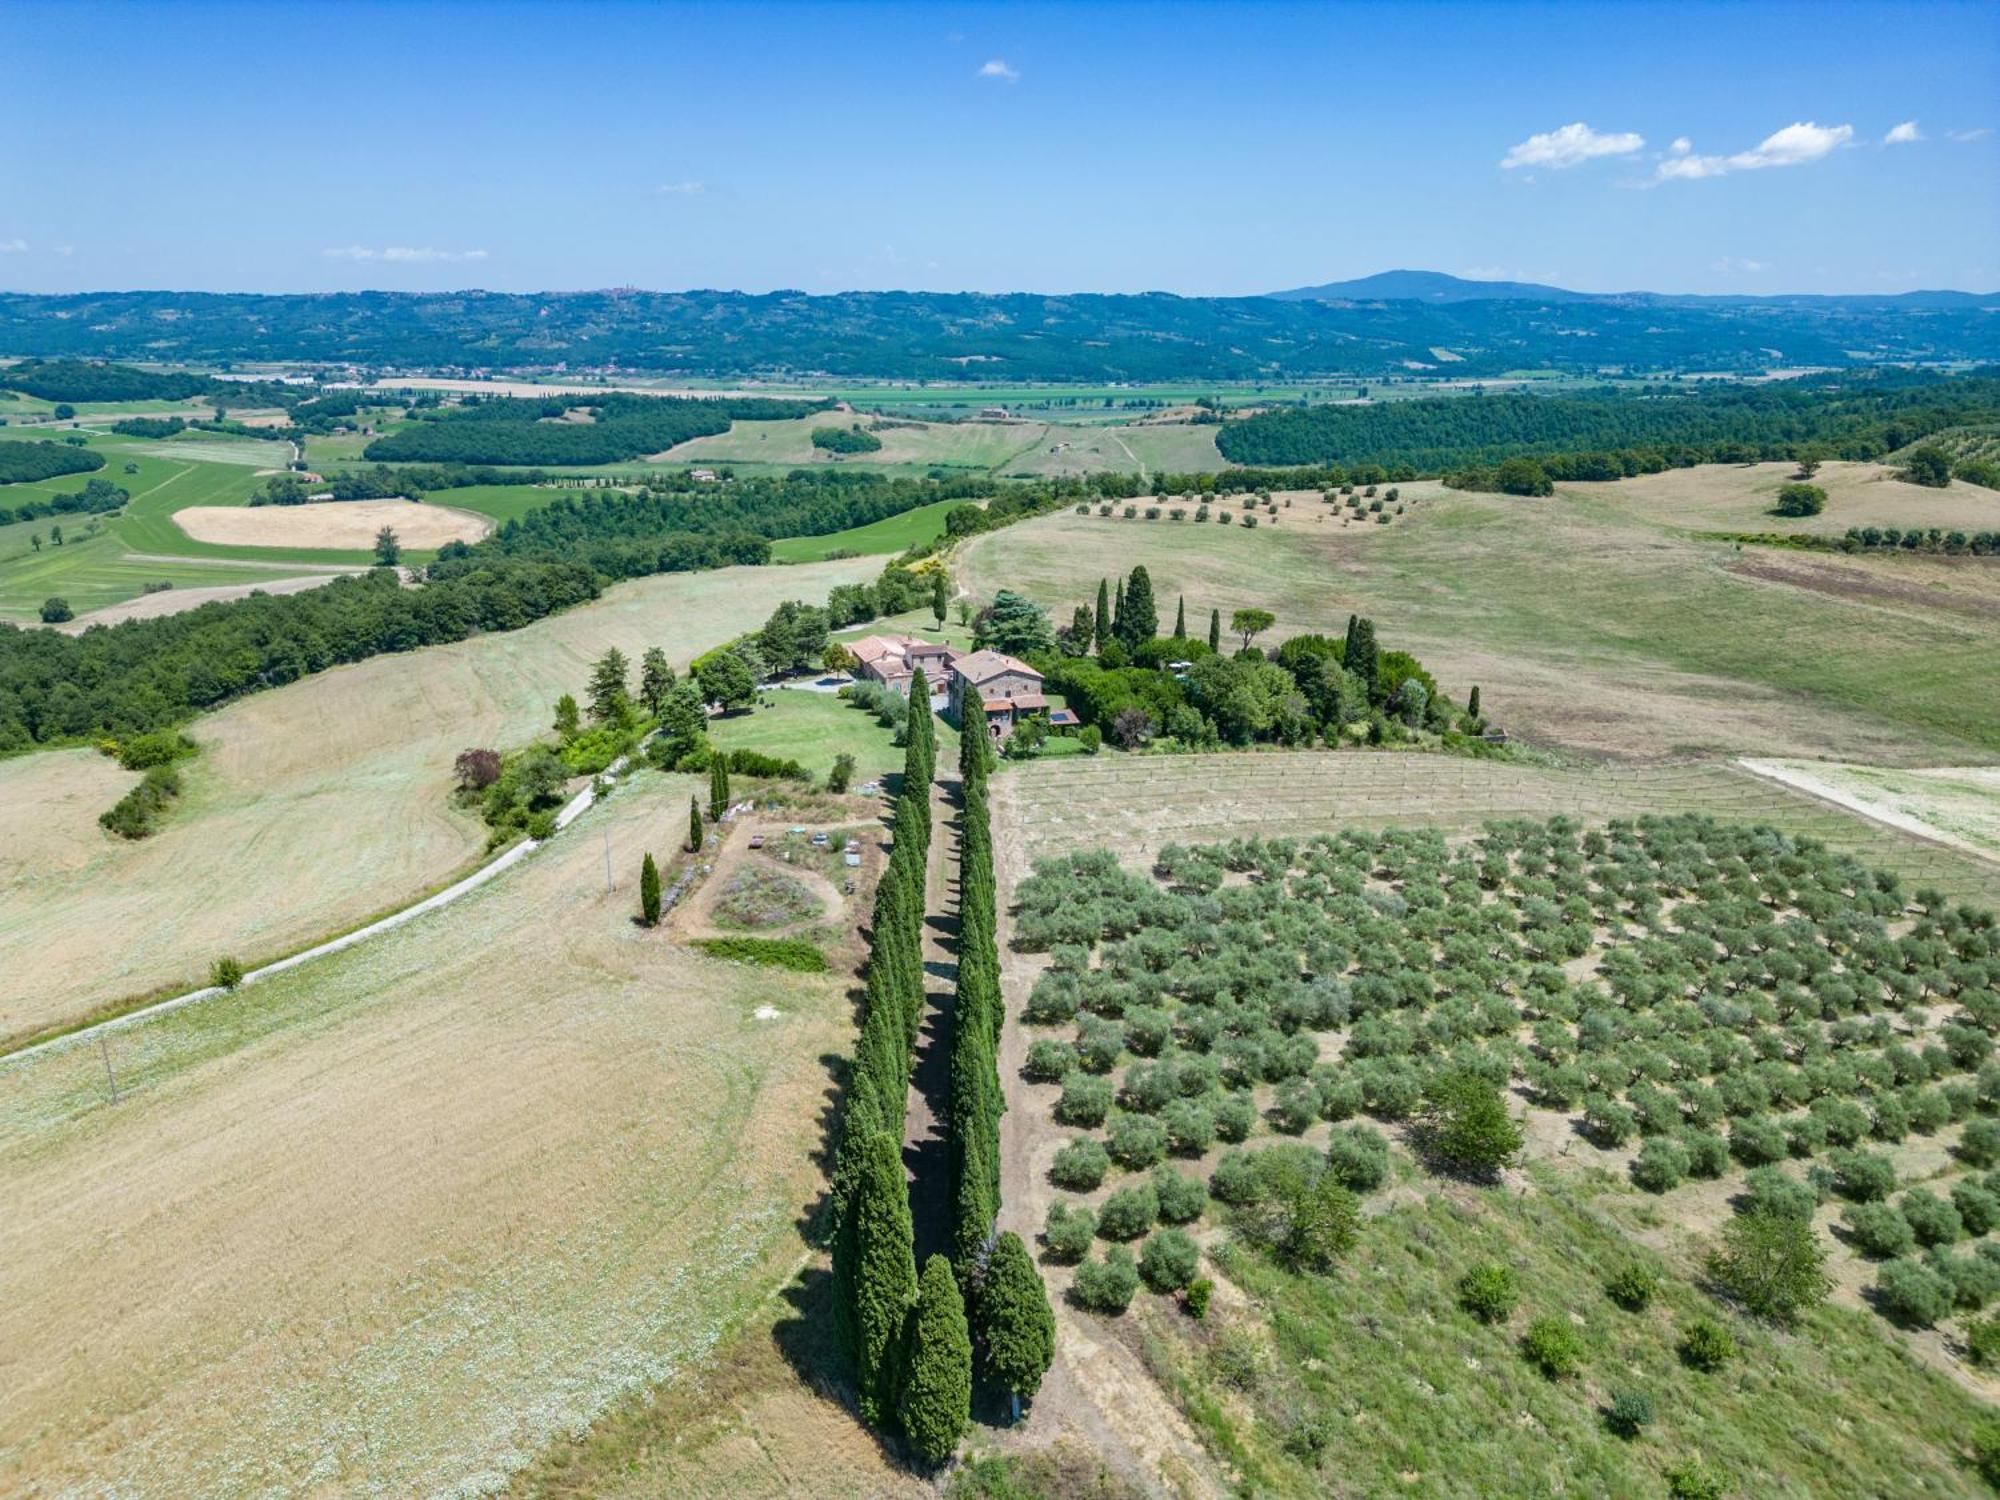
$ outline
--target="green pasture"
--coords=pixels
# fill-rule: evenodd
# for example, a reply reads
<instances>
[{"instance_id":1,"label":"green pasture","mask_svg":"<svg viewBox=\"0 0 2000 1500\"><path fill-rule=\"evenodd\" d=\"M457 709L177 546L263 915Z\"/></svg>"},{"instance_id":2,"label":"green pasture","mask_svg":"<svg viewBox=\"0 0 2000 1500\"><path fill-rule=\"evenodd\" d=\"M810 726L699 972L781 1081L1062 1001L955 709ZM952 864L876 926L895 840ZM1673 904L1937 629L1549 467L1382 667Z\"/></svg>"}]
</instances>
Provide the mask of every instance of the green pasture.
<instances>
[{"instance_id":1,"label":"green pasture","mask_svg":"<svg viewBox=\"0 0 2000 1500\"><path fill-rule=\"evenodd\" d=\"M783 563L821 561L837 553L865 556L900 553L912 546L926 544L943 534L945 514L965 501L950 500L916 508L873 523L826 535L786 538L773 543L772 561Z\"/></svg>"},{"instance_id":2,"label":"green pasture","mask_svg":"<svg viewBox=\"0 0 2000 1500\"><path fill-rule=\"evenodd\" d=\"M747 713L710 720L710 740L721 750L749 749L776 757L796 760L817 778L823 779L840 753L853 754L856 766L855 784L901 769L904 753L874 715L833 694L781 688L761 696L771 702ZM939 719L937 726L940 764L955 763L957 739L951 727Z\"/></svg>"},{"instance_id":3,"label":"green pasture","mask_svg":"<svg viewBox=\"0 0 2000 1500\"><path fill-rule=\"evenodd\" d=\"M45 545L41 552L0 559L0 620L38 621L41 603L54 596L65 599L78 616L140 596L149 584L168 582L179 588L204 588L269 582L292 571L247 563L190 558L142 559L131 556L109 527L92 536L66 541L62 547ZM325 566L333 554L311 554L317 565Z\"/></svg>"}]
</instances>

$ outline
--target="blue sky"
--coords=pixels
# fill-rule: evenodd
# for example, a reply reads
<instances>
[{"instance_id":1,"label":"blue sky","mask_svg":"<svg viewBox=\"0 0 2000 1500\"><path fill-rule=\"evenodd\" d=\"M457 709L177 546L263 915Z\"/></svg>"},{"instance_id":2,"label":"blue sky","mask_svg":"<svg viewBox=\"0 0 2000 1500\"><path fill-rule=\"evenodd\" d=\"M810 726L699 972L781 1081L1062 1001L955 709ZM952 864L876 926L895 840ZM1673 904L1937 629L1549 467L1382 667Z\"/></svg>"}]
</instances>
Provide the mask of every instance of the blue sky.
<instances>
[{"instance_id":1,"label":"blue sky","mask_svg":"<svg viewBox=\"0 0 2000 1500\"><path fill-rule=\"evenodd\" d=\"M148 287L223 290L681 288L1256 292L1405 266L1543 280L1591 290L1858 291L2000 287L2000 4L831 5L9 4L0 9L0 288L56 291Z\"/></svg>"}]
</instances>

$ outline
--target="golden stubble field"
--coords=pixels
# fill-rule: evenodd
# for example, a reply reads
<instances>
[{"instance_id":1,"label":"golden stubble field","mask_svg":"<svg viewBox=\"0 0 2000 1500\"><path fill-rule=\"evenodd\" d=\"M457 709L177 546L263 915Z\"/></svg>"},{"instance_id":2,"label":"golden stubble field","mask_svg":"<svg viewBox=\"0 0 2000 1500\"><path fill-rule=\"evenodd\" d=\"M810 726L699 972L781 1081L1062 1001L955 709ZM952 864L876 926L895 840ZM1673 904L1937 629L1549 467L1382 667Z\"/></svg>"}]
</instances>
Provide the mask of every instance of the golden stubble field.
<instances>
[{"instance_id":1,"label":"golden stubble field","mask_svg":"<svg viewBox=\"0 0 2000 1500\"><path fill-rule=\"evenodd\" d=\"M662 576L617 586L595 603L520 630L348 666L231 705L189 727L204 752L184 769L189 791L152 839L128 844L103 833L96 820L137 778L91 750L56 751L0 762L0 1038L50 1026L135 994L199 982L220 953L250 960L295 948L441 886L480 856L486 831L476 816L451 807L452 759L466 746L516 747L547 727L556 696L583 690L592 661L613 645L636 661L645 646L660 645L678 667L709 646L759 624L782 599L822 601L830 585L872 577L880 563L867 560Z\"/></svg>"},{"instance_id":2,"label":"golden stubble field","mask_svg":"<svg viewBox=\"0 0 2000 1500\"><path fill-rule=\"evenodd\" d=\"M429 549L451 541L477 541L493 528L490 518L443 504L425 504L401 498L363 501L325 502L292 506L187 506L173 513L174 524L195 540L216 544L292 548L368 550L382 527L392 528L403 547Z\"/></svg>"},{"instance_id":3,"label":"golden stubble field","mask_svg":"<svg viewBox=\"0 0 2000 1500\"><path fill-rule=\"evenodd\" d=\"M673 849L695 780L647 773L567 834L479 893L361 948L111 1037L122 1099L110 1104L99 1048L79 1044L8 1066L0 1081L0 1493L162 1495L471 1493L493 1487L558 1433L578 1429L623 1393L667 1381L700 1363L802 1260L799 1217L815 1203L829 1055L845 1051L852 1025L845 978L736 967L699 958L630 921L640 853ZM602 829L608 825L619 889L603 892Z\"/></svg>"}]
</instances>

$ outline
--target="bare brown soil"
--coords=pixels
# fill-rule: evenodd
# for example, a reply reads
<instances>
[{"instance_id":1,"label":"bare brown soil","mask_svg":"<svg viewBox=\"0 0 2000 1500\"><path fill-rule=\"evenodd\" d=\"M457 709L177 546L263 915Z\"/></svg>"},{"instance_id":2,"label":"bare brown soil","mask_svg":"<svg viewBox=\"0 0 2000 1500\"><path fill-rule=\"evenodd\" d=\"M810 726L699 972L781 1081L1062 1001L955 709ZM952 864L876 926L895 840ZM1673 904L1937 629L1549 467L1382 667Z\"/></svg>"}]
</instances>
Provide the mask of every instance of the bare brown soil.
<instances>
[{"instance_id":1,"label":"bare brown soil","mask_svg":"<svg viewBox=\"0 0 2000 1500\"><path fill-rule=\"evenodd\" d=\"M193 539L214 544L340 550L368 550L382 526L391 527L404 547L429 549L451 541L474 541L486 535L494 526L490 518L447 506L393 499L262 506L189 506L173 513L174 522Z\"/></svg>"}]
</instances>

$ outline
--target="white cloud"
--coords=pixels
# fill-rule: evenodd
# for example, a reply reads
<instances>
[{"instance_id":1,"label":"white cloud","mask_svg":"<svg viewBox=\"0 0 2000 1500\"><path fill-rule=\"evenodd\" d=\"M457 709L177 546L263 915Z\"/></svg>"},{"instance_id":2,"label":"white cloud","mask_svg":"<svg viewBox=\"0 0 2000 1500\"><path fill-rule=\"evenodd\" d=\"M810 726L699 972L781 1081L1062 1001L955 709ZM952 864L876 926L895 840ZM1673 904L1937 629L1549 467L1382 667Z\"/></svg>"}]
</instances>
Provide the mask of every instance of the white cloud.
<instances>
[{"instance_id":1,"label":"white cloud","mask_svg":"<svg viewBox=\"0 0 2000 1500\"><path fill-rule=\"evenodd\" d=\"M1712 263L1712 270L1724 274L1756 274L1768 269L1768 263L1749 258L1723 256Z\"/></svg>"},{"instance_id":2,"label":"white cloud","mask_svg":"<svg viewBox=\"0 0 2000 1500\"><path fill-rule=\"evenodd\" d=\"M1018 70L1014 69L1001 59L992 59L983 64L976 76L983 78L997 79L1009 83L1018 82L1021 76Z\"/></svg>"},{"instance_id":3,"label":"white cloud","mask_svg":"<svg viewBox=\"0 0 2000 1500\"><path fill-rule=\"evenodd\" d=\"M684 180L678 182L662 184L655 190L659 194L677 196L700 196L707 192L706 184L698 180Z\"/></svg>"},{"instance_id":4,"label":"white cloud","mask_svg":"<svg viewBox=\"0 0 2000 1500\"><path fill-rule=\"evenodd\" d=\"M1807 164L1820 159L1852 139L1852 126L1821 127L1811 122L1797 122L1773 133L1753 148L1726 156L1716 155L1682 154L1661 162L1656 171L1660 179L1694 180L1720 176L1733 172Z\"/></svg>"},{"instance_id":5,"label":"white cloud","mask_svg":"<svg viewBox=\"0 0 2000 1500\"><path fill-rule=\"evenodd\" d=\"M1990 136L1994 133L1990 126L1964 130L1947 132L1950 139L1955 142L1962 143L1970 143L1982 140Z\"/></svg>"},{"instance_id":6,"label":"white cloud","mask_svg":"<svg viewBox=\"0 0 2000 1500\"><path fill-rule=\"evenodd\" d=\"M485 261L489 253L483 249L456 251L425 247L392 246L379 249L357 245L329 248L322 252L327 258L360 262L376 261L407 264L458 263Z\"/></svg>"},{"instance_id":7,"label":"white cloud","mask_svg":"<svg viewBox=\"0 0 2000 1500\"><path fill-rule=\"evenodd\" d=\"M15 238L6 240L0 240L0 254L15 254L27 252L29 248L28 244L24 239Z\"/></svg>"},{"instance_id":8,"label":"white cloud","mask_svg":"<svg viewBox=\"0 0 2000 1500\"><path fill-rule=\"evenodd\" d=\"M1884 145L1916 143L1924 139L1915 119L1897 124L1887 132L1883 139Z\"/></svg>"},{"instance_id":9,"label":"white cloud","mask_svg":"<svg viewBox=\"0 0 2000 1500\"><path fill-rule=\"evenodd\" d=\"M1670 144L1669 151L1674 155L1679 156L1689 154L1692 150L1692 144L1691 139L1685 136L1676 137Z\"/></svg>"},{"instance_id":10,"label":"white cloud","mask_svg":"<svg viewBox=\"0 0 2000 1500\"><path fill-rule=\"evenodd\" d=\"M1599 157L1623 155L1638 151L1644 144L1643 136L1631 132L1605 133L1596 131L1583 122L1575 122L1550 132L1533 135L1510 148L1499 164L1504 169L1531 167L1570 168Z\"/></svg>"}]
</instances>

